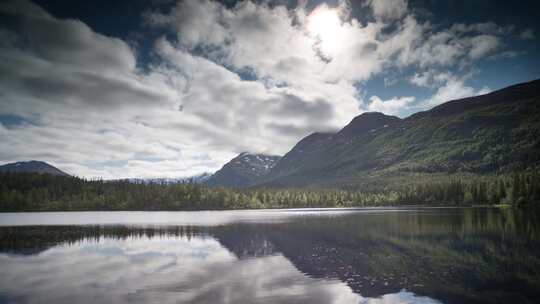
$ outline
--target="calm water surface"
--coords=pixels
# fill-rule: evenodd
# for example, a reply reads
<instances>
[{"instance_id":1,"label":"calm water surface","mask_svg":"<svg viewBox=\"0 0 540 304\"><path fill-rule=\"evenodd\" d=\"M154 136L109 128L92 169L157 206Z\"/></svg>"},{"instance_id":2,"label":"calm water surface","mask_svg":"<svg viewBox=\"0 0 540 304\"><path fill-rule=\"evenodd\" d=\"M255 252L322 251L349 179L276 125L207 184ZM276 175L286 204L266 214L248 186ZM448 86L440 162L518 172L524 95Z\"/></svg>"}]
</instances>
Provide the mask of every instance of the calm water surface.
<instances>
[{"instance_id":1,"label":"calm water surface","mask_svg":"<svg viewBox=\"0 0 540 304\"><path fill-rule=\"evenodd\" d=\"M80 212L58 213L0 213L0 303L537 303L540 298L540 212L532 210L479 208L388 208L384 209L280 210L193 212Z\"/></svg>"}]
</instances>

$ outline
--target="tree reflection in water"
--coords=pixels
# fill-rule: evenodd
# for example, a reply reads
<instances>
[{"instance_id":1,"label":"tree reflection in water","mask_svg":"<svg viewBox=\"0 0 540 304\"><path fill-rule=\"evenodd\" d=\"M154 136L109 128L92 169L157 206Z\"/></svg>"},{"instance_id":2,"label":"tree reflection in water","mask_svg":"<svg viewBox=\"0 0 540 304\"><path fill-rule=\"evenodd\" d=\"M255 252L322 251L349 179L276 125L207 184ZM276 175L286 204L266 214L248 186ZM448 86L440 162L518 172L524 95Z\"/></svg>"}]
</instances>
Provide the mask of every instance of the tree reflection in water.
<instances>
[{"instance_id":1,"label":"tree reflection in water","mask_svg":"<svg viewBox=\"0 0 540 304\"><path fill-rule=\"evenodd\" d=\"M0 270L5 274L0 285L4 292L0 297L31 302L33 296L56 295L55 302L68 302L97 296L101 302L153 302L184 301L197 303L242 302L284 303L292 302L319 303L398 302L491 303L510 302L531 303L540 297L539 219L537 210L465 209L420 209L412 212L354 213L329 217L300 217L287 222L259 224L251 223L233 224L211 227L175 226L31 226L0 228ZM61 286L70 286L72 291L64 294Z\"/></svg>"}]
</instances>

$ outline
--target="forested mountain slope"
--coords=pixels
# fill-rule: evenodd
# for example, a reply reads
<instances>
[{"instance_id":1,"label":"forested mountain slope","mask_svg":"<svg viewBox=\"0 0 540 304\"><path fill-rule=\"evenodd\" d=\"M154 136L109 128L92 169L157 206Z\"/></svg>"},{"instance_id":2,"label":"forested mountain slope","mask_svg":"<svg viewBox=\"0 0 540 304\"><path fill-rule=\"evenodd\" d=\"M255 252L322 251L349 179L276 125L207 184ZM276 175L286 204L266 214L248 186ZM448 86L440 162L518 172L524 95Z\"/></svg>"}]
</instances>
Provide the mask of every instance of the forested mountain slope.
<instances>
[{"instance_id":1,"label":"forested mountain slope","mask_svg":"<svg viewBox=\"0 0 540 304\"><path fill-rule=\"evenodd\" d=\"M540 168L540 80L516 85L484 95L451 101L403 119L378 113L365 113L358 116L347 126L335 134L315 133L303 139L288 153L283 157L258 185L263 186L353 186L374 182L384 183L384 179L443 174L490 174L534 170Z\"/></svg>"}]
</instances>

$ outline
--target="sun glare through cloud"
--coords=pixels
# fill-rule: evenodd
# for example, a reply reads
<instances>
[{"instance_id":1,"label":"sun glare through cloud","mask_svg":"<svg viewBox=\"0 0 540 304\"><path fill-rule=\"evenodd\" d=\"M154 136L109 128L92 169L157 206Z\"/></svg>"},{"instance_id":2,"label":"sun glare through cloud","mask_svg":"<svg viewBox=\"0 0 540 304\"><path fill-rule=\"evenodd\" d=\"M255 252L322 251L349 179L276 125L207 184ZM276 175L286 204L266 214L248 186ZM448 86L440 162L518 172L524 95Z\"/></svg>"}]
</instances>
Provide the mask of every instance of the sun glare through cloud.
<instances>
[{"instance_id":1,"label":"sun glare through cloud","mask_svg":"<svg viewBox=\"0 0 540 304\"><path fill-rule=\"evenodd\" d=\"M342 32L342 23L340 18L338 9L330 8L326 5L321 5L313 10L308 17L307 24L308 33L317 40L320 49L325 56L334 56L339 47L339 43Z\"/></svg>"}]
</instances>

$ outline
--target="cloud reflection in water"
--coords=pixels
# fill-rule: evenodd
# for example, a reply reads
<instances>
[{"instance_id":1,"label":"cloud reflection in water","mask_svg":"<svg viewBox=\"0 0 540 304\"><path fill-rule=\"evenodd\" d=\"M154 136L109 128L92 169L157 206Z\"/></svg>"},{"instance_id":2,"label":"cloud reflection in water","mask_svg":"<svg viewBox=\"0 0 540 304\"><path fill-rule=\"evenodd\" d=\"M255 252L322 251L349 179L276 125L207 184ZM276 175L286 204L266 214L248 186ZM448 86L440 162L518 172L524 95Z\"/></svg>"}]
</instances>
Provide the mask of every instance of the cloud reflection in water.
<instances>
[{"instance_id":1,"label":"cloud reflection in water","mask_svg":"<svg viewBox=\"0 0 540 304\"><path fill-rule=\"evenodd\" d=\"M184 236L148 236L120 239L104 238L60 244L38 254L25 256L6 254L0 254L0 271L3 275L0 283L1 289L0 302L17 303L147 303L154 302L171 303L353 303L438 303L426 297L417 297L412 293L405 291L376 298L364 298L354 292L344 283L338 280L311 278L297 270L291 262L280 254L255 258L239 259L213 238L205 236L188 237Z\"/></svg>"}]
</instances>

